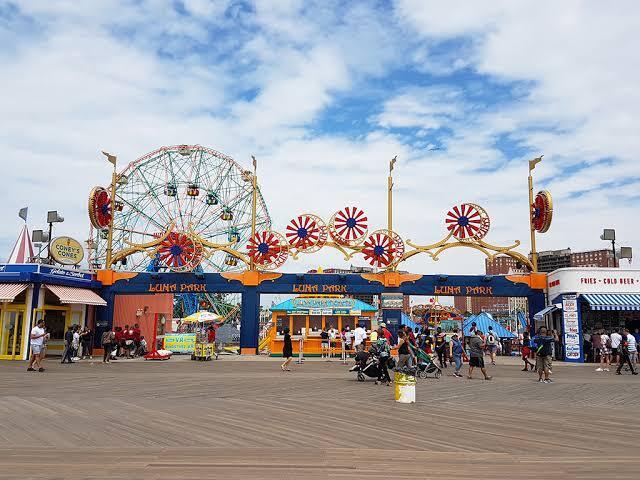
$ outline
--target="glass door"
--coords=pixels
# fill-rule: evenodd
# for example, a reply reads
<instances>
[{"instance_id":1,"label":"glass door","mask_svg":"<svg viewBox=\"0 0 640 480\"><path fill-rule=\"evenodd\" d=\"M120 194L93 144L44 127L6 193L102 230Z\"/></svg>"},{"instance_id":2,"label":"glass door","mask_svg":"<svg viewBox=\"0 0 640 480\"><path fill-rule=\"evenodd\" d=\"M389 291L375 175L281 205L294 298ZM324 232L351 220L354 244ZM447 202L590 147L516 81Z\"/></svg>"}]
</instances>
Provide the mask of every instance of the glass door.
<instances>
[{"instance_id":1,"label":"glass door","mask_svg":"<svg viewBox=\"0 0 640 480\"><path fill-rule=\"evenodd\" d=\"M21 359L23 343L24 321L24 311L20 310L4 309L2 313L0 336L0 359Z\"/></svg>"}]
</instances>

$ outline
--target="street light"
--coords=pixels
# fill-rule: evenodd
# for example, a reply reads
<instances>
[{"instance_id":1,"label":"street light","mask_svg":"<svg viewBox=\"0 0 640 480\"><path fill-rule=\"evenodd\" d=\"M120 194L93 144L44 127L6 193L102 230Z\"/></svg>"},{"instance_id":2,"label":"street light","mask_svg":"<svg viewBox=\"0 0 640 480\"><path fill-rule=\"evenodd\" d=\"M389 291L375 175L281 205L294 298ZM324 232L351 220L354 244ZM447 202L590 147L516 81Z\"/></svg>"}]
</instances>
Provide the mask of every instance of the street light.
<instances>
[{"instance_id":1,"label":"street light","mask_svg":"<svg viewBox=\"0 0 640 480\"><path fill-rule=\"evenodd\" d=\"M611 241L612 245L613 259L613 266L618 267L619 265L616 259L617 255L616 254L615 246L616 234L615 229L604 229L600 239L606 241ZM621 247L620 252L619 259L627 259L631 261L632 257L632 247Z\"/></svg>"},{"instance_id":2,"label":"street light","mask_svg":"<svg viewBox=\"0 0 640 480\"><path fill-rule=\"evenodd\" d=\"M38 253L37 257L39 263L41 260L42 245L50 241L49 234L41 230L32 230L32 241L34 245L38 248Z\"/></svg>"},{"instance_id":3,"label":"street light","mask_svg":"<svg viewBox=\"0 0 640 480\"><path fill-rule=\"evenodd\" d=\"M48 258L51 259L51 251L50 247L52 238L53 223L61 223L64 221L64 217L60 216L57 211L48 211L47 216L47 222L49 223L48 244Z\"/></svg>"},{"instance_id":4,"label":"street light","mask_svg":"<svg viewBox=\"0 0 640 480\"><path fill-rule=\"evenodd\" d=\"M112 255L113 227L115 214L115 202L116 188L119 178L116 170L117 166L117 157L103 150L102 153L113 166L110 197L112 205L107 237L106 262L106 269L111 269ZM122 178L120 178L121 182Z\"/></svg>"}]
</instances>

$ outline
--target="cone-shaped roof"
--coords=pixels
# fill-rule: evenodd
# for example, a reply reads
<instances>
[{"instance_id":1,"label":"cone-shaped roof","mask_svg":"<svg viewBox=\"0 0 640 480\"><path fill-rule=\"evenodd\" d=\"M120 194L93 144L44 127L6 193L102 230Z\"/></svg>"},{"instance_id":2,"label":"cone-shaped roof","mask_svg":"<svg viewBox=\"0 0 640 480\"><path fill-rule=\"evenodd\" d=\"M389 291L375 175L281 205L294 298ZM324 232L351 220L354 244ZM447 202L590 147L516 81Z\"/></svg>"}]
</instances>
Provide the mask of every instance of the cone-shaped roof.
<instances>
[{"instance_id":1,"label":"cone-shaped roof","mask_svg":"<svg viewBox=\"0 0 640 480\"><path fill-rule=\"evenodd\" d=\"M25 223L18 237L8 260L8 263L31 263L31 260L34 256L34 251L27 225Z\"/></svg>"}]
</instances>

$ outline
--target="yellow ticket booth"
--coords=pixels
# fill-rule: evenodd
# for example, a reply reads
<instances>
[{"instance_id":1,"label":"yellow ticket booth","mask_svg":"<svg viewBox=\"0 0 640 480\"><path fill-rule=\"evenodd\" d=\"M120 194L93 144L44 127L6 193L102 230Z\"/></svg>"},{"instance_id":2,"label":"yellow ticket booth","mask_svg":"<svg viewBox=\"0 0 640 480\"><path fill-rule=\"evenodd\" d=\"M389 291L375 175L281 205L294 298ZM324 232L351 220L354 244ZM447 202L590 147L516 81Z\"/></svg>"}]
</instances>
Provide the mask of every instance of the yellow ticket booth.
<instances>
[{"instance_id":1,"label":"yellow ticket booth","mask_svg":"<svg viewBox=\"0 0 640 480\"><path fill-rule=\"evenodd\" d=\"M272 307L272 327L268 335L269 350L273 356L281 355L284 338L284 327L289 328L292 339L294 353L298 352L300 339L303 338L304 355L320 355L322 351L320 335L323 329L328 330L333 327L339 331L348 326L352 331L358 324L362 324L368 333L378 325L372 325L374 316L377 311L375 307L357 299L339 296L301 296L286 301Z\"/></svg>"}]
</instances>

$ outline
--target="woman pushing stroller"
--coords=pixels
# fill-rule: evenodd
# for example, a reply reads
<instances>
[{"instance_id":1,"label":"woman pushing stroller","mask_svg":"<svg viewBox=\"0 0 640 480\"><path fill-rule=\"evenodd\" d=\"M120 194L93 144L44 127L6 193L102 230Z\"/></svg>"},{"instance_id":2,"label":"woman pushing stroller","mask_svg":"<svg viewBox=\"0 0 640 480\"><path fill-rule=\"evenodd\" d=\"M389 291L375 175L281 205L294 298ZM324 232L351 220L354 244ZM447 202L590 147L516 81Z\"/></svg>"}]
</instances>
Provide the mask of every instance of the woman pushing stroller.
<instances>
[{"instance_id":1,"label":"woman pushing stroller","mask_svg":"<svg viewBox=\"0 0 640 480\"><path fill-rule=\"evenodd\" d=\"M388 370L388 361L390 357L390 346L383 332L382 327L378 327L378 338L376 342L376 346L379 363L379 373L378 378L375 383L378 384L385 381L387 386L390 385L391 379Z\"/></svg>"}]
</instances>

